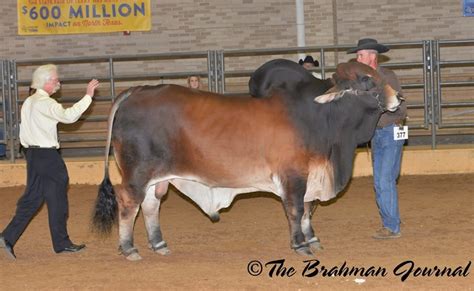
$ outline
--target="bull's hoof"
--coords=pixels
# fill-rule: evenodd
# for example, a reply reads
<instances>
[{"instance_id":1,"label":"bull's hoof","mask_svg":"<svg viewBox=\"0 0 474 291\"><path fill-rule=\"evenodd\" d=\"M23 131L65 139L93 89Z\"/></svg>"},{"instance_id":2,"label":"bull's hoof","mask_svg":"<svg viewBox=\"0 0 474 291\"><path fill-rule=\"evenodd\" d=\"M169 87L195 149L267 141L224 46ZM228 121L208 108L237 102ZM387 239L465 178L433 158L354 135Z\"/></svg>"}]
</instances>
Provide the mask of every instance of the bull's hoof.
<instances>
[{"instance_id":1,"label":"bull's hoof","mask_svg":"<svg viewBox=\"0 0 474 291\"><path fill-rule=\"evenodd\" d=\"M310 247L308 246L301 246L303 247L295 248L295 252L299 255L306 256L313 256L313 252L312 252Z\"/></svg>"},{"instance_id":2,"label":"bull's hoof","mask_svg":"<svg viewBox=\"0 0 474 291\"><path fill-rule=\"evenodd\" d=\"M321 246L320 242L317 242L309 244L309 246L312 252L315 253L319 251L322 251L323 249L322 244Z\"/></svg>"},{"instance_id":3,"label":"bull's hoof","mask_svg":"<svg viewBox=\"0 0 474 291\"><path fill-rule=\"evenodd\" d=\"M137 253L139 252L136 252L132 253L126 256L126 259L130 261L137 261L142 260L142 257Z\"/></svg>"},{"instance_id":4,"label":"bull's hoof","mask_svg":"<svg viewBox=\"0 0 474 291\"><path fill-rule=\"evenodd\" d=\"M171 252L167 245L165 241L162 241L160 242L153 246L154 245L149 244L149 248L154 252L158 254L163 255L165 256L170 254Z\"/></svg>"},{"instance_id":5,"label":"bull's hoof","mask_svg":"<svg viewBox=\"0 0 474 291\"><path fill-rule=\"evenodd\" d=\"M123 250L120 246L119 248L119 252L126 257L127 260L132 261L138 261L142 259L142 258L139 254L137 249L133 247L126 250Z\"/></svg>"},{"instance_id":6,"label":"bull's hoof","mask_svg":"<svg viewBox=\"0 0 474 291\"><path fill-rule=\"evenodd\" d=\"M313 256L313 253L311 249L308 244L309 243L305 243L307 242L297 245L293 245L293 248L297 254L305 256Z\"/></svg>"},{"instance_id":7,"label":"bull's hoof","mask_svg":"<svg viewBox=\"0 0 474 291\"><path fill-rule=\"evenodd\" d=\"M314 237L308 241L309 246L312 252L315 253L318 251L322 251L323 249L322 244L321 246L320 240L316 237Z\"/></svg>"},{"instance_id":8,"label":"bull's hoof","mask_svg":"<svg viewBox=\"0 0 474 291\"><path fill-rule=\"evenodd\" d=\"M155 253L165 256L170 255L171 253L170 249L166 247L156 250L154 250Z\"/></svg>"}]
</instances>

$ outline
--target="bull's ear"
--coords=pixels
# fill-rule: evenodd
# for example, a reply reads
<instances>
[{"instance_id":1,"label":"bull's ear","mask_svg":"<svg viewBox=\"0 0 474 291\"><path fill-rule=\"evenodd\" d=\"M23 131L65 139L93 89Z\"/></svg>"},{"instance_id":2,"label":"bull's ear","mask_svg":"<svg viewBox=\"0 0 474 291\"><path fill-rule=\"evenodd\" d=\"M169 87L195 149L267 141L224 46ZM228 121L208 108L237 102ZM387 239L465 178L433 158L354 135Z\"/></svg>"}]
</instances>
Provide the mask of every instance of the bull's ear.
<instances>
[{"instance_id":1,"label":"bull's ear","mask_svg":"<svg viewBox=\"0 0 474 291\"><path fill-rule=\"evenodd\" d=\"M325 94L318 96L313 100L316 102L322 104L331 102L340 98L344 95L344 91L340 91L328 93L331 90L328 90Z\"/></svg>"}]
</instances>

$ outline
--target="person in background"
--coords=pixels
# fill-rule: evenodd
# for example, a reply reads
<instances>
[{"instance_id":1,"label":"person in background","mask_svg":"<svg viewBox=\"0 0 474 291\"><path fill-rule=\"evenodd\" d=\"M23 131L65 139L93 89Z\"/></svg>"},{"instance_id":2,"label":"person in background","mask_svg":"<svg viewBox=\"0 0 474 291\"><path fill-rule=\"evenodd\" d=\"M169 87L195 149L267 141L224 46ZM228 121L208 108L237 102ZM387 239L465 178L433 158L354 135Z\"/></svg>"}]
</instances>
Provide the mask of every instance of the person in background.
<instances>
[{"instance_id":1,"label":"person in background","mask_svg":"<svg viewBox=\"0 0 474 291\"><path fill-rule=\"evenodd\" d=\"M92 102L95 90L99 85L98 80L91 80L87 86L86 95L72 106L66 109L54 99L50 97L61 88L56 65L51 64L38 67L33 74L31 87L37 91L25 100L21 109L20 142L26 152L27 174L26 189L18 201L15 215L0 236L0 246L10 258L16 259L13 247L45 200L47 205L49 226L54 252L59 253L68 253L80 251L85 248L85 244L77 245L70 240L67 229L68 207L67 191L69 178L66 166L59 152L59 144L57 134L57 123L74 123L89 107Z\"/></svg>"},{"instance_id":2,"label":"person in background","mask_svg":"<svg viewBox=\"0 0 474 291\"><path fill-rule=\"evenodd\" d=\"M201 82L200 76L196 75L192 75L187 78L187 83L188 87L193 89L197 89L201 90L202 85Z\"/></svg>"},{"instance_id":3,"label":"person in background","mask_svg":"<svg viewBox=\"0 0 474 291\"><path fill-rule=\"evenodd\" d=\"M304 58L304 60L300 59L298 63L303 66L306 70L310 71L313 76L319 79L322 79L322 77L320 73L314 71L318 66L319 68L319 63L316 59L315 61L312 56L309 55Z\"/></svg>"},{"instance_id":4,"label":"person in background","mask_svg":"<svg viewBox=\"0 0 474 291\"><path fill-rule=\"evenodd\" d=\"M398 201L397 180L399 177L404 140L394 140L394 133L395 128L403 125L407 115L407 111L406 102L402 102L399 109L394 112L384 112L378 122L377 127L371 141L372 158L374 185L376 196L376 201L382 221L382 228L376 231L372 238L379 239L391 239L401 237L399 205ZM378 54L389 51L389 48L384 45L378 43L377 40L370 38L359 39L357 46L347 51L347 53L356 53L358 62L365 64L375 69L390 86L401 94L401 88L399 80L394 72L378 65Z\"/></svg>"}]
</instances>

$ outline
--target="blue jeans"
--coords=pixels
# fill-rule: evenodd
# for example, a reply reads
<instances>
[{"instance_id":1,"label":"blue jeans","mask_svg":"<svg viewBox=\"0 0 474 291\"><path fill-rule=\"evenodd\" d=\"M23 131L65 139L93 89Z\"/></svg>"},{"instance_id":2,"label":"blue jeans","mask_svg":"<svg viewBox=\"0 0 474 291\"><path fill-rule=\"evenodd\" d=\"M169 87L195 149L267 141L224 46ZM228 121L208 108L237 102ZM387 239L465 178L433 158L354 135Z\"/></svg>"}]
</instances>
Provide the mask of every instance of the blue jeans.
<instances>
[{"instance_id":1,"label":"blue jeans","mask_svg":"<svg viewBox=\"0 0 474 291\"><path fill-rule=\"evenodd\" d=\"M371 142L374 185L376 196L376 200L380 215L384 226L395 233L400 233L400 219L397 186L397 181L400 171L402 152L404 140L394 140L393 128L397 125L392 124L383 128L377 128Z\"/></svg>"},{"instance_id":2,"label":"blue jeans","mask_svg":"<svg viewBox=\"0 0 474 291\"><path fill-rule=\"evenodd\" d=\"M4 157L6 154L6 144L4 142L0 142L0 157ZM4 135L3 128L0 128L0 140L3 140L4 139Z\"/></svg>"}]
</instances>

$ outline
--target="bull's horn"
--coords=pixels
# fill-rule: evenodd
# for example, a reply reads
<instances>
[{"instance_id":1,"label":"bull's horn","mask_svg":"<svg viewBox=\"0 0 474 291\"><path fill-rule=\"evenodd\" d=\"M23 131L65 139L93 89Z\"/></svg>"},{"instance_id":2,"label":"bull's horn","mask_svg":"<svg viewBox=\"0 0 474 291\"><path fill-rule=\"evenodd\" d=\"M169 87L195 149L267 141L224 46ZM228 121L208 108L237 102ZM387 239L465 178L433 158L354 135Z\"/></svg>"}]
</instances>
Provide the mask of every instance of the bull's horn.
<instances>
[{"instance_id":1,"label":"bull's horn","mask_svg":"<svg viewBox=\"0 0 474 291\"><path fill-rule=\"evenodd\" d=\"M316 97L315 97L314 101L321 104L328 103L338 99L342 97L343 96L345 91L343 90L341 91L328 93L331 89L324 94Z\"/></svg>"},{"instance_id":2,"label":"bull's horn","mask_svg":"<svg viewBox=\"0 0 474 291\"><path fill-rule=\"evenodd\" d=\"M405 99L402 93L401 92L397 92L398 99L404 101Z\"/></svg>"}]
</instances>

